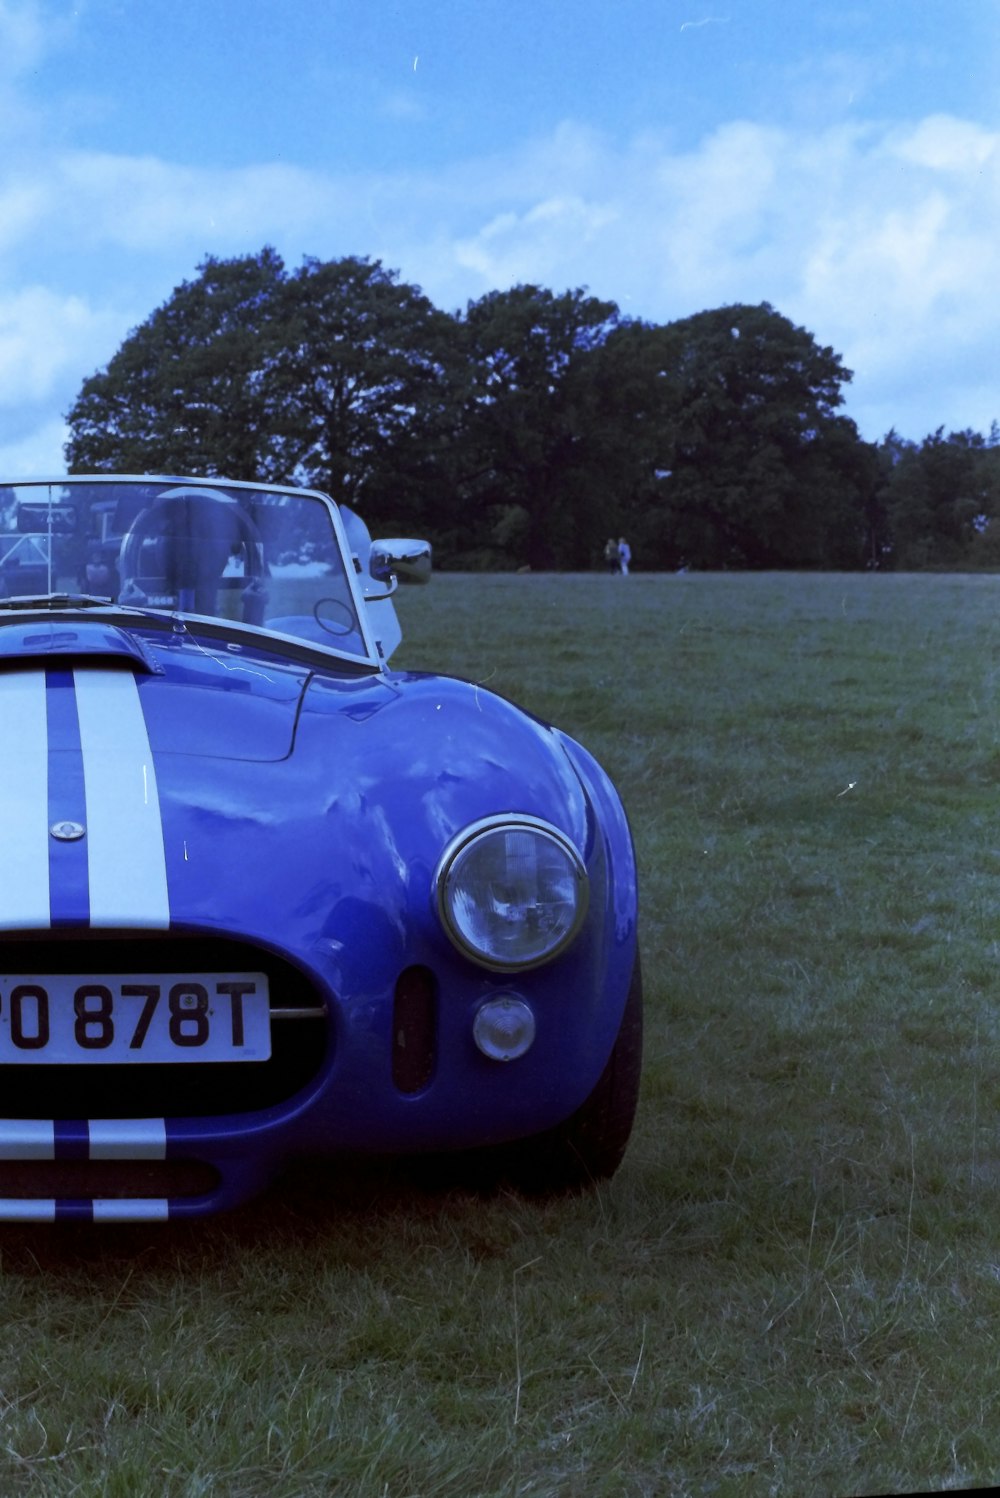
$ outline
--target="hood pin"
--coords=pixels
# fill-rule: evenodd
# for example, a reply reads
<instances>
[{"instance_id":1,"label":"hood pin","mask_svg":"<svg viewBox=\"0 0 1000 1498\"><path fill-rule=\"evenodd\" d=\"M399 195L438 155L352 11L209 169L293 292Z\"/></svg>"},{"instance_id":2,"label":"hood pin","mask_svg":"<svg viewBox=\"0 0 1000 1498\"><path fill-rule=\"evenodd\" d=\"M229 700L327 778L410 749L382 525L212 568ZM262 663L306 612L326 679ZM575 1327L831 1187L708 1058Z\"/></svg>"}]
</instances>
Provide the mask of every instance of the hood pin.
<instances>
[{"instance_id":1,"label":"hood pin","mask_svg":"<svg viewBox=\"0 0 1000 1498\"><path fill-rule=\"evenodd\" d=\"M83 824L70 820L63 820L53 824L50 829L51 835L59 841L75 841L85 836L85 828Z\"/></svg>"}]
</instances>

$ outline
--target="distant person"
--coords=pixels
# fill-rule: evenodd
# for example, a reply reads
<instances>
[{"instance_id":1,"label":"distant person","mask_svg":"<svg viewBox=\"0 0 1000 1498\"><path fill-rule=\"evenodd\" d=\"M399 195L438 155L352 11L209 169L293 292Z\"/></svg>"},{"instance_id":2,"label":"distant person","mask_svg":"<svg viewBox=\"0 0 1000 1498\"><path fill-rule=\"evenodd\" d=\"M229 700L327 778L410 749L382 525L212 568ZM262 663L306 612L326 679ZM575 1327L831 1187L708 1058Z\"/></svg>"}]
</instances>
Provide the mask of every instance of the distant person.
<instances>
[{"instance_id":1,"label":"distant person","mask_svg":"<svg viewBox=\"0 0 1000 1498\"><path fill-rule=\"evenodd\" d=\"M116 596L118 585L116 571L100 543L92 541L87 544L85 559L79 577L81 587L90 594L111 598Z\"/></svg>"},{"instance_id":2,"label":"distant person","mask_svg":"<svg viewBox=\"0 0 1000 1498\"><path fill-rule=\"evenodd\" d=\"M629 575L629 568L631 560L631 550L629 545L625 538L621 536L617 544L617 554L620 573L625 576Z\"/></svg>"},{"instance_id":3,"label":"distant person","mask_svg":"<svg viewBox=\"0 0 1000 1498\"><path fill-rule=\"evenodd\" d=\"M609 538L604 549L604 558L606 566L609 572L616 575L620 569L620 555L619 546L613 538Z\"/></svg>"}]
</instances>

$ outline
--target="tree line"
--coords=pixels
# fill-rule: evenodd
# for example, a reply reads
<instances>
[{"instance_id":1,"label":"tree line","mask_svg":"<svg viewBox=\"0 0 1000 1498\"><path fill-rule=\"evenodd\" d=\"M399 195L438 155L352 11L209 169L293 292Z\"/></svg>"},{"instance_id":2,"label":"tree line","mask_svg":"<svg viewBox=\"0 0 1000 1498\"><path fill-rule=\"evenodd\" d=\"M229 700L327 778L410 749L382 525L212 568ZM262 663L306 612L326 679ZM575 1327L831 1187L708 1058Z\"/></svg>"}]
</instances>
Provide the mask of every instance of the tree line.
<instances>
[{"instance_id":1,"label":"tree line","mask_svg":"<svg viewBox=\"0 0 1000 1498\"><path fill-rule=\"evenodd\" d=\"M361 511L374 530L432 538L438 565L456 568L584 569L600 565L607 537L627 534L639 567L870 569L1000 565L1000 435L935 432L919 445L889 433L878 445L865 442L841 408L850 373L837 353L767 304L725 306L662 325L622 316L617 306L576 289L557 294L532 284L489 293L452 314L439 309L416 287L370 258L307 259L291 271L272 248L252 256L205 260L123 343L106 367L86 380L68 415L66 458L70 472L121 471L211 475L318 487Z\"/></svg>"}]
</instances>

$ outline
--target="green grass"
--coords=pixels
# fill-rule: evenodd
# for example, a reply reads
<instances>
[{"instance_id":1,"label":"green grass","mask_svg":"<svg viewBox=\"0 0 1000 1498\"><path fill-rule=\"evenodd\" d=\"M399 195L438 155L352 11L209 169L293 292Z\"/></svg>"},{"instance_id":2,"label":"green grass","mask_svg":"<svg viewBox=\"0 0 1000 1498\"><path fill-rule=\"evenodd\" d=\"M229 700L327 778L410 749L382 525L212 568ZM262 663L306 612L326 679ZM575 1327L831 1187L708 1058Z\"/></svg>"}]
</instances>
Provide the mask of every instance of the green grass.
<instances>
[{"instance_id":1,"label":"green grass","mask_svg":"<svg viewBox=\"0 0 1000 1498\"><path fill-rule=\"evenodd\" d=\"M398 662L468 675L576 733L616 775L634 824L642 879L642 943L648 994L647 1066L635 1138L619 1176L596 1194L546 1204L426 1185L407 1168L298 1173L281 1191L226 1219L154 1229L4 1229L0 1238L0 1490L7 1494L431 1497L666 1494L839 1495L966 1487L1000 1478L1000 1195L997 973L1000 932L1000 578L974 577L636 576L443 576L399 599L406 640Z\"/></svg>"}]
</instances>

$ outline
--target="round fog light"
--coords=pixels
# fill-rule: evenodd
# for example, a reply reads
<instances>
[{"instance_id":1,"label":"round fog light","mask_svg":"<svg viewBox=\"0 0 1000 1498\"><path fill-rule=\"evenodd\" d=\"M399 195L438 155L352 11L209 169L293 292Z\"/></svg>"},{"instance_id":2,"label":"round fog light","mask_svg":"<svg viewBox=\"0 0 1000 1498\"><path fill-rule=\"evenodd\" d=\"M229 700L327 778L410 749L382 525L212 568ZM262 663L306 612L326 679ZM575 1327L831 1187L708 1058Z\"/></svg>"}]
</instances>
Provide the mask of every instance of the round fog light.
<instances>
[{"instance_id":1,"label":"round fog light","mask_svg":"<svg viewBox=\"0 0 1000 1498\"><path fill-rule=\"evenodd\" d=\"M479 1009L474 1020L473 1035L478 1048L489 1058L500 1061L509 1061L523 1056L533 1043L536 1029L534 1015L528 1004L519 998L505 996L485 1002Z\"/></svg>"}]
</instances>

